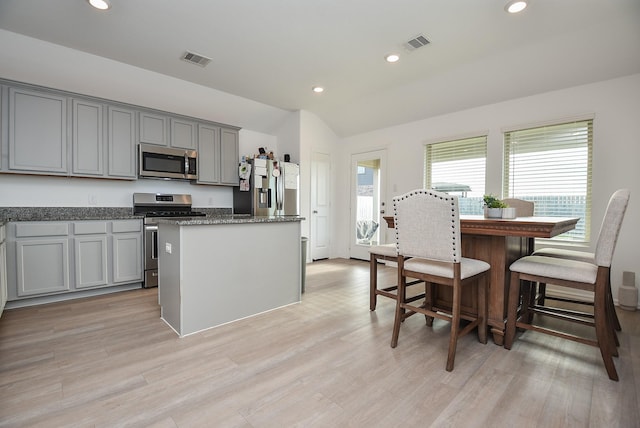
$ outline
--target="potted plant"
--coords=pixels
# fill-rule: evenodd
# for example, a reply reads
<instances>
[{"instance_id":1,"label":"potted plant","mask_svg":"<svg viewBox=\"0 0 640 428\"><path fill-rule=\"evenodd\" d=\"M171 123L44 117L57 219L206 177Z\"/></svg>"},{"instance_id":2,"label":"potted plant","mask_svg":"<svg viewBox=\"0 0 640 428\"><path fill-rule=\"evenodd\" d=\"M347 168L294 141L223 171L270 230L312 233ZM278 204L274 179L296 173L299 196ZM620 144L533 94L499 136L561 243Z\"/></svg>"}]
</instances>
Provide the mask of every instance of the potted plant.
<instances>
[{"instance_id":1,"label":"potted plant","mask_svg":"<svg viewBox=\"0 0 640 428\"><path fill-rule=\"evenodd\" d=\"M494 195L488 194L490 195L484 195L483 199L485 207L484 213L487 218L502 218L502 209L508 206L501 200Z\"/></svg>"}]
</instances>

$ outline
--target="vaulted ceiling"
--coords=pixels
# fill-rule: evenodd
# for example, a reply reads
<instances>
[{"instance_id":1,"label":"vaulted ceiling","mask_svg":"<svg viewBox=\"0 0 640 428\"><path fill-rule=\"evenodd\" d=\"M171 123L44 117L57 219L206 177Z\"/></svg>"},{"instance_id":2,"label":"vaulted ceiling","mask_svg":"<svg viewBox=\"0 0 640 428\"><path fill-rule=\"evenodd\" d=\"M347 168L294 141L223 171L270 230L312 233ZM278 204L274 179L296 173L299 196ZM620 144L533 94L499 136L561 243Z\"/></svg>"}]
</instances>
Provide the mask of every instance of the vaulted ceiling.
<instances>
[{"instance_id":1,"label":"vaulted ceiling","mask_svg":"<svg viewBox=\"0 0 640 428\"><path fill-rule=\"evenodd\" d=\"M640 72L640 0L530 0L528 8L514 16L504 11L507 0L199 0L164 1L152 0L110 0L111 8L105 12L94 9L84 0L0 0L0 28L182 79L286 110L306 109L320 116L338 135L346 136L481 105ZM180 59L187 50L212 58L205 68ZM403 44L418 35L424 35L431 43L410 52ZM384 55L394 52L401 56L396 64L385 63ZM326 88L322 95L311 92L314 84Z\"/></svg>"}]
</instances>

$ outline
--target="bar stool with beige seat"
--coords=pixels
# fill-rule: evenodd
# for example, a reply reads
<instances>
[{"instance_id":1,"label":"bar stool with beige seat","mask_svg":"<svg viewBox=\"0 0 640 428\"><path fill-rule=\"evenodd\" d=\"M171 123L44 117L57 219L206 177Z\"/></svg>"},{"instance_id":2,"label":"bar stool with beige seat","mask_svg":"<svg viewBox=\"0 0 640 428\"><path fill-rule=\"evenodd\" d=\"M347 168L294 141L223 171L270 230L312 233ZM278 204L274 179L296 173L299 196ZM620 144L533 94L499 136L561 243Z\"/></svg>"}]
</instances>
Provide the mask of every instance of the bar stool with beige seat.
<instances>
[{"instance_id":1,"label":"bar stool with beige seat","mask_svg":"<svg viewBox=\"0 0 640 428\"><path fill-rule=\"evenodd\" d=\"M507 322L504 347L511 350L515 337L517 328L535 331L598 347L610 380L619 380L613 359L617 352L614 340L615 333L607 302L608 296L610 268L615 247L630 195L629 189L615 191L609 202L595 250L594 263L538 255L526 256L513 263L510 267L511 274L509 290ZM552 284L564 287L594 292L594 314L566 310L538 304L529 309L529 297L532 293L536 283ZM597 335L595 340L532 323L531 319L525 315L531 313L594 327ZM518 317L518 307L522 295L522 314ZM521 294L521 280L523 284L524 293Z\"/></svg>"},{"instance_id":2,"label":"bar stool with beige seat","mask_svg":"<svg viewBox=\"0 0 640 428\"><path fill-rule=\"evenodd\" d=\"M458 338L477 328L479 341L486 344L487 340L488 288L487 274L491 266L484 261L462 257L462 250L458 198L441 192L423 189L418 189L394 198L394 217L398 255L398 296L391 344L391 348L396 348L401 325L406 318L417 313L451 322L446 370L453 371ZM433 308L428 289L433 283L453 287L452 307L449 313L442 309ZM425 281L425 291L427 295L424 304L419 306L405 302L407 278L416 278ZM461 296L464 288L468 287L477 282L477 315L463 314L461 308ZM461 329L460 323L463 318L470 322Z\"/></svg>"},{"instance_id":3,"label":"bar stool with beige seat","mask_svg":"<svg viewBox=\"0 0 640 428\"><path fill-rule=\"evenodd\" d=\"M396 243L392 244L374 245L369 248L370 258L370 311L375 311L377 304L377 296L380 295L396 300L397 298L397 283L393 285L378 288L378 263L388 261L397 263L397 252ZM411 302L424 298L424 294L418 294L407 298L406 301ZM417 279L407 283L407 286L415 285L423 282Z\"/></svg>"},{"instance_id":4,"label":"bar stool with beige seat","mask_svg":"<svg viewBox=\"0 0 640 428\"><path fill-rule=\"evenodd\" d=\"M591 263L595 263L595 253L591 252L549 247L536 250L532 255L565 259ZM545 299L560 301L576 304L594 306L592 301L572 299L548 295L546 292L546 284L539 284L538 289L538 296L537 300L539 305L544 305ZM611 281L609 276L607 290L607 308L614 324L614 328L618 331L621 331L621 326L616 312L611 289ZM597 240L601 239L602 230L604 226L603 221ZM618 344L616 335L616 343Z\"/></svg>"},{"instance_id":5,"label":"bar stool with beige seat","mask_svg":"<svg viewBox=\"0 0 640 428\"><path fill-rule=\"evenodd\" d=\"M529 201L521 199L511 198L506 198L502 200L508 207L515 208L517 217L530 217L534 215L534 209L535 205L534 202Z\"/></svg>"}]
</instances>

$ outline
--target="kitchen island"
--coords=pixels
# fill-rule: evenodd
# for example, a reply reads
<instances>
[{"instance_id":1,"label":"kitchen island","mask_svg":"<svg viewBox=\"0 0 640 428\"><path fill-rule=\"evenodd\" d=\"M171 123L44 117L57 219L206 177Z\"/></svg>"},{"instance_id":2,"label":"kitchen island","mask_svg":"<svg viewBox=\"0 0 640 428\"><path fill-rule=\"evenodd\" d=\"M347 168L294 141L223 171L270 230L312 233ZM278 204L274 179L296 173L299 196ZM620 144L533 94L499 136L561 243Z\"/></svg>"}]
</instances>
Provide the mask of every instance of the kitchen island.
<instances>
[{"instance_id":1,"label":"kitchen island","mask_svg":"<svg viewBox=\"0 0 640 428\"><path fill-rule=\"evenodd\" d=\"M268 217L234 216L218 216L187 219L163 219L158 221L159 299L162 318L180 337L291 304L299 302L301 297L301 248L300 221L304 219L296 216Z\"/></svg>"}]
</instances>

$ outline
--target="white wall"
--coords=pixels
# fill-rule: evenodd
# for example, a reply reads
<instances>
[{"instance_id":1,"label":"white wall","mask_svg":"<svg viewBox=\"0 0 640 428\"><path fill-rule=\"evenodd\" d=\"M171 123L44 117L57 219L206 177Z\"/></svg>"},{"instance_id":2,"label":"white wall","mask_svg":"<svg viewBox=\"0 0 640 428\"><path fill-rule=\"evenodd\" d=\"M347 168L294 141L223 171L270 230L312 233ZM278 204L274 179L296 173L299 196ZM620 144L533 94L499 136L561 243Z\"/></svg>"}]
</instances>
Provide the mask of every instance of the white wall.
<instances>
[{"instance_id":1,"label":"white wall","mask_svg":"<svg viewBox=\"0 0 640 428\"><path fill-rule=\"evenodd\" d=\"M631 198L614 256L612 282L616 299L623 271L634 271L640 279L640 254L637 250L640 233L640 74L617 79L555 91L427 119L346 138L339 164L341 180L348 180L350 154L386 147L388 151L387 192L387 204L391 204L392 197L413 189L423 187L423 148L425 143L488 131L487 192L501 194L502 128L565 119L585 114L594 114L593 185L593 211L592 228L596 237L610 195L618 188L630 188ZM348 256L349 223L343 220L336 231L336 252L342 256ZM335 199L346 219L349 211L349 186L338 188L340 192ZM591 242L587 250L593 251L595 242Z\"/></svg>"},{"instance_id":2,"label":"white wall","mask_svg":"<svg viewBox=\"0 0 640 428\"><path fill-rule=\"evenodd\" d=\"M338 187L340 183L336 178L336 162L339 157L336 154L340 145L340 140L334 132L315 114L307 111L300 111L301 132L300 137L301 157L300 161L301 169L300 185L305 191L301 192L301 215L306 218L302 223L302 235L309 238L308 260L311 260L311 249L314 244L314 236L310 233L311 219L311 171L312 157L313 153L320 153L329 155L331 159L331 165L330 188L333 196L331 200L336 201L340 194ZM329 229L333 232L337 230L333 225L344 213L343 208L340 204L336 203L331 205ZM335 232L329 238L331 250L331 257L341 257L340 253L334 252Z\"/></svg>"}]
</instances>

